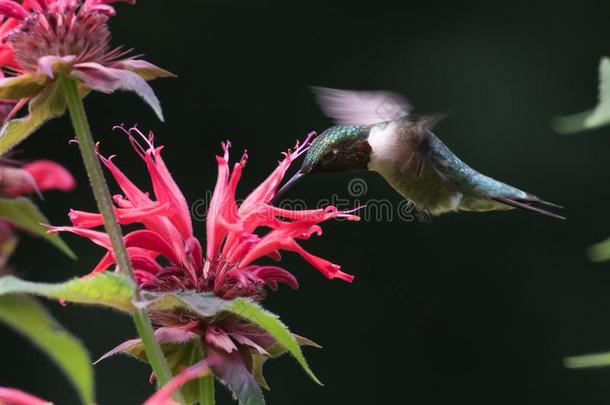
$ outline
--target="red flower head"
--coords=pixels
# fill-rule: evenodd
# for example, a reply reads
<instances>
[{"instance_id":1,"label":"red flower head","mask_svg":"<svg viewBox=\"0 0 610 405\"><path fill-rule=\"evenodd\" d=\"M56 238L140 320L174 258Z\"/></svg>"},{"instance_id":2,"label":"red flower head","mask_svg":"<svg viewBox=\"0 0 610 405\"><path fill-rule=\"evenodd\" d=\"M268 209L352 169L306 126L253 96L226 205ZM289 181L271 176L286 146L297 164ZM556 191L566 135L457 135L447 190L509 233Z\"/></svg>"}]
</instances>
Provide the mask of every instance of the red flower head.
<instances>
[{"instance_id":1,"label":"red flower head","mask_svg":"<svg viewBox=\"0 0 610 405\"><path fill-rule=\"evenodd\" d=\"M255 263L260 258L267 256L280 260L280 250L296 252L329 279L338 278L351 282L354 277L341 271L339 266L306 251L297 241L308 239L312 234L322 234L320 223L336 217L359 220L351 211L341 211L334 207L311 210L288 210L273 206L270 202L290 165L308 148L310 137L293 151L287 151L276 169L240 205L236 202L235 193L247 159L246 154L229 170L229 142L223 144L224 156L217 156L219 172L207 215L207 242L204 259L202 246L193 235L189 206L166 166L161 156L162 147L155 147L152 133L148 138L135 128L126 131L134 148L144 162L150 175L154 197L138 188L114 163L113 158L100 157L117 182L123 193L114 197L118 222L124 225L139 223L145 227L128 233L124 238L140 288L156 291L175 291L194 290L198 292L212 292L218 297L227 299L242 296L258 299L263 296L265 285L275 289L280 282L295 288L299 285L294 276L283 268ZM52 227L51 232L68 231L88 238L109 251L90 274L106 270L116 262L106 233L92 229L104 224L100 214L71 210L70 217L73 227ZM261 228L271 229L263 237L257 233Z\"/></svg>"}]
</instances>

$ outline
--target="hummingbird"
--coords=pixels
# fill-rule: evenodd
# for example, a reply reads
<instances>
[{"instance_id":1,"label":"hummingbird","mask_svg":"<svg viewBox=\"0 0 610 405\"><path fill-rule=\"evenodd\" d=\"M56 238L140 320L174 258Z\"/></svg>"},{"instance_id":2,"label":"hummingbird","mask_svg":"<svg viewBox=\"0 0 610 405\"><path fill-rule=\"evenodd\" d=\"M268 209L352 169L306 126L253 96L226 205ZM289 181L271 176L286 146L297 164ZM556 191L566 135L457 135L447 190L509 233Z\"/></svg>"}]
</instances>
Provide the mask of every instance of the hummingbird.
<instances>
[{"instance_id":1,"label":"hummingbird","mask_svg":"<svg viewBox=\"0 0 610 405\"><path fill-rule=\"evenodd\" d=\"M432 131L443 115L411 115L411 104L401 95L385 91L361 91L341 90L314 86L312 90L324 114L334 120L336 125L325 130L313 140L300 169L277 193L276 198L304 177L318 173L340 172L363 169L377 172L404 198L411 201L420 209L426 209L432 216L457 211L489 211L519 208L559 219L566 219L542 207L564 208L559 205L545 201L534 195L511 186L480 173L458 158Z\"/></svg>"}]
</instances>

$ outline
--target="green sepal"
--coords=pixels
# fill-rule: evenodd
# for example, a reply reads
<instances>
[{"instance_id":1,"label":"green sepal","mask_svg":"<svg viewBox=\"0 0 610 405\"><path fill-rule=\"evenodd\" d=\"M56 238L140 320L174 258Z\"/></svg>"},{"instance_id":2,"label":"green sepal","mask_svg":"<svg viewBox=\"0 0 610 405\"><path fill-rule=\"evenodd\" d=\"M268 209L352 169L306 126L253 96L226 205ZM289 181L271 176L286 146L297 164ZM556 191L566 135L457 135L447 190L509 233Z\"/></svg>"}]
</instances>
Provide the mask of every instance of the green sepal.
<instances>
[{"instance_id":1,"label":"green sepal","mask_svg":"<svg viewBox=\"0 0 610 405\"><path fill-rule=\"evenodd\" d=\"M63 115L66 109L66 100L60 85L59 81L56 80L43 89L40 93L31 100L29 104L29 111L27 116L14 119L6 123L0 132L0 155L4 154L25 139L34 132L48 120Z\"/></svg>"},{"instance_id":2,"label":"green sepal","mask_svg":"<svg viewBox=\"0 0 610 405\"><path fill-rule=\"evenodd\" d=\"M144 305L147 305L149 310L164 311L187 310L203 318L211 318L224 313L232 313L255 324L270 335L283 347L294 356L297 361L311 378L317 383L322 385L309 366L296 340L287 327L281 322L277 316L267 311L249 299L239 298L232 300L224 300L214 297L209 294L200 294L190 292L186 293L162 294L149 293L144 295Z\"/></svg>"},{"instance_id":3,"label":"green sepal","mask_svg":"<svg viewBox=\"0 0 610 405\"><path fill-rule=\"evenodd\" d=\"M19 293L31 294L48 298L64 300L71 303L96 305L110 307L126 312L132 313L135 309L131 301L134 289L133 283L120 273L104 272L93 276L73 279L63 283L52 284L48 283L38 283L26 281L10 276L0 278L0 295Z\"/></svg>"},{"instance_id":4,"label":"green sepal","mask_svg":"<svg viewBox=\"0 0 610 405\"><path fill-rule=\"evenodd\" d=\"M38 347L50 357L66 375L76 389L83 404L90 405L95 403L94 394L94 382L93 371L90 358L86 349L82 343L63 328L40 303L31 298L18 295L10 294L0 296L0 321L7 325L28 338Z\"/></svg>"},{"instance_id":5,"label":"green sepal","mask_svg":"<svg viewBox=\"0 0 610 405\"><path fill-rule=\"evenodd\" d=\"M47 228L42 225L42 223L48 223L47 219L32 201L24 197L18 198L0 198L0 219L5 220L14 225L46 239L55 246L72 259L76 259L76 255L60 237L56 234L51 234L47 233Z\"/></svg>"},{"instance_id":6,"label":"green sepal","mask_svg":"<svg viewBox=\"0 0 610 405\"><path fill-rule=\"evenodd\" d=\"M17 76L4 78L0 80L0 99L4 100L8 99L15 100L32 97L36 95L42 91L47 83L48 79L46 75L37 73L25 73Z\"/></svg>"},{"instance_id":7,"label":"green sepal","mask_svg":"<svg viewBox=\"0 0 610 405\"><path fill-rule=\"evenodd\" d=\"M592 110L575 114L567 117L559 117L554 120L553 125L556 131L562 133L572 133L595 128L610 124L610 58L604 57L600 60L599 71L599 100L597 106Z\"/></svg>"}]
</instances>

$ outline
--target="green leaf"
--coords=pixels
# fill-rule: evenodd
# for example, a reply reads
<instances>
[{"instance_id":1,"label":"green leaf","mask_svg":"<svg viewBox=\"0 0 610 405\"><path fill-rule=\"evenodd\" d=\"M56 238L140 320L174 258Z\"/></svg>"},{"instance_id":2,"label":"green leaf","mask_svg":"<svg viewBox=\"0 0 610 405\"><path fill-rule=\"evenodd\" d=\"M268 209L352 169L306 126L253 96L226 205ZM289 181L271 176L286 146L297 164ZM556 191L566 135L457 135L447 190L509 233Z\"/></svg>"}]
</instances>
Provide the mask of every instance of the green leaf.
<instances>
[{"instance_id":1,"label":"green leaf","mask_svg":"<svg viewBox=\"0 0 610 405\"><path fill-rule=\"evenodd\" d=\"M258 384L265 389L270 390L270 388L263 374L264 365L269 359L278 357L289 351L279 343L274 344L276 345L266 348L268 355L252 354L252 373ZM321 349L323 347L308 339L295 334L293 335L299 346L309 346Z\"/></svg>"},{"instance_id":2,"label":"green leaf","mask_svg":"<svg viewBox=\"0 0 610 405\"><path fill-rule=\"evenodd\" d=\"M6 220L12 224L35 234L43 237L58 248L73 260L77 257L73 252L57 234L48 234L47 229L41 223L49 223L46 218L32 201L23 197L10 199L0 198L0 219Z\"/></svg>"},{"instance_id":3,"label":"green leaf","mask_svg":"<svg viewBox=\"0 0 610 405\"><path fill-rule=\"evenodd\" d=\"M150 310L168 311L179 309L187 309L203 318L209 318L224 312L232 313L257 325L275 338L278 343L293 355L310 377L317 383L322 385L307 363L295 338L277 316L265 310L252 301L242 298L229 301L220 299L207 294L186 293L184 294L149 294L144 297L148 302L148 306Z\"/></svg>"},{"instance_id":4,"label":"green leaf","mask_svg":"<svg viewBox=\"0 0 610 405\"><path fill-rule=\"evenodd\" d=\"M90 277L76 278L66 282L57 284L29 282L10 276L0 278L0 295L18 293L32 294L48 298L59 299L74 303L106 306L130 313L135 310L131 302L134 287L131 282L119 273L104 272Z\"/></svg>"},{"instance_id":5,"label":"green leaf","mask_svg":"<svg viewBox=\"0 0 610 405\"><path fill-rule=\"evenodd\" d=\"M281 322L277 316L265 310L255 303L248 300L240 298L232 301L226 311L236 314L256 324L276 339L276 341L284 347L287 351L291 353L311 378L318 384L323 385L310 368L305 359L298 343L294 336L290 332L286 326Z\"/></svg>"},{"instance_id":6,"label":"green leaf","mask_svg":"<svg viewBox=\"0 0 610 405\"><path fill-rule=\"evenodd\" d=\"M0 296L0 320L28 338L51 358L65 373L77 390L84 405L94 404L94 384L93 371L88 353L82 343L63 328L46 310L43 306L31 298L12 294Z\"/></svg>"},{"instance_id":7,"label":"green leaf","mask_svg":"<svg viewBox=\"0 0 610 405\"><path fill-rule=\"evenodd\" d=\"M50 84L41 92L29 102L29 112L27 116L20 118L14 119L5 124L0 133L0 155L4 154L22 141L34 132L48 120L62 115L66 109L66 101L59 82L56 80Z\"/></svg>"},{"instance_id":8,"label":"green leaf","mask_svg":"<svg viewBox=\"0 0 610 405\"><path fill-rule=\"evenodd\" d=\"M610 366L610 351L605 353L601 353L578 356L568 357L564 358L564 365L569 368L577 369L580 368L584 368L605 367Z\"/></svg>"},{"instance_id":9,"label":"green leaf","mask_svg":"<svg viewBox=\"0 0 610 405\"><path fill-rule=\"evenodd\" d=\"M17 100L34 96L43 90L47 80L47 75L36 73L25 73L17 76L0 79L0 99L8 99Z\"/></svg>"},{"instance_id":10,"label":"green leaf","mask_svg":"<svg viewBox=\"0 0 610 405\"><path fill-rule=\"evenodd\" d=\"M610 124L610 58L604 57L600 60L599 73L599 98L598 105L592 110L565 117L559 117L554 120L553 125L556 131L560 133L572 133L595 128Z\"/></svg>"},{"instance_id":11,"label":"green leaf","mask_svg":"<svg viewBox=\"0 0 610 405\"><path fill-rule=\"evenodd\" d=\"M591 260L595 262L602 262L610 260L610 239L607 239L594 245L590 247L588 251L588 255Z\"/></svg>"}]
</instances>

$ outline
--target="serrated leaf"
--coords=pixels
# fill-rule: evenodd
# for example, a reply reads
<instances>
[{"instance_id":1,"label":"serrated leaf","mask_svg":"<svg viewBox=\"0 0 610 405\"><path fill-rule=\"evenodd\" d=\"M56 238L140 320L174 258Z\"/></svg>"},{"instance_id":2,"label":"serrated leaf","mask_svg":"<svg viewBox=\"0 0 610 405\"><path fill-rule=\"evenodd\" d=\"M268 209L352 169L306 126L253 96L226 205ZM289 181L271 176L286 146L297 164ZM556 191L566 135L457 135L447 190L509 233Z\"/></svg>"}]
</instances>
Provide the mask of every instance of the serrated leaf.
<instances>
[{"instance_id":1,"label":"serrated leaf","mask_svg":"<svg viewBox=\"0 0 610 405\"><path fill-rule=\"evenodd\" d=\"M565 358L564 361L565 366L569 368L585 368L606 367L610 366L610 352L604 352L606 353L601 353L578 356L568 357Z\"/></svg>"},{"instance_id":2,"label":"serrated leaf","mask_svg":"<svg viewBox=\"0 0 610 405\"><path fill-rule=\"evenodd\" d=\"M555 119L553 125L556 131L562 133L572 133L595 128L610 124L610 58L604 57L600 60L599 73L599 93L597 106L592 110L565 117L559 117Z\"/></svg>"},{"instance_id":3,"label":"serrated leaf","mask_svg":"<svg viewBox=\"0 0 610 405\"><path fill-rule=\"evenodd\" d=\"M287 349L295 358L311 378L318 384L323 385L313 372L306 361L299 345L296 340L287 327L281 322L277 316L265 310L257 304L248 300L240 298L232 301L232 303L226 310L242 317L256 324L276 339L277 342Z\"/></svg>"},{"instance_id":4,"label":"serrated leaf","mask_svg":"<svg viewBox=\"0 0 610 405\"><path fill-rule=\"evenodd\" d=\"M85 348L80 341L68 332L48 313L44 307L31 298L12 294L0 296L0 321L27 337L56 363L68 377L77 390L84 405L94 404L94 381L90 358Z\"/></svg>"},{"instance_id":5,"label":"serrated leaf","mask_svg":"<svg viewBox=\"0 0 610 405\"><path fill-rule=\"evenodd\" d=\"M48 120L62 115L66 109L66 101L59 82L57 80L50 84L41 92L30 101L28 115L24 117L11 120L5 124L0 133L0 155L4 154L22 141L34 132Z\"/></svg>"},{"instance_id":6,"label":"serrated leaf","mask_svg":"<svg viewBox=\"0 0 610 405\"><path fill-rule=\"evenodd\" d=\"M289 351L279 343L278 343L266 349L268 355L252 354L252 373L258 384L267 390L271 389L265 379L263 372L264 365L269 359L278 357ZM293 336L299 346L308 346L318 348L322 348L320 345L304 337L294 334Z\"/></svg>"},{"instance_id":7,"label":"serrated leaf","mask_svg":"<svg viewBox=\"0 0 610 405\"><path fill-rule=\"evenodd\" d=\"M135 310L131 302L134 287L132 283L121 274L117 273L104 272L90 277L76 278L66 282L57 284L29 282L10 276L0 278L0 295L19 293L31 294L56 299L62 299L67 302L105 306L131 313Z\"/></svg>"},{"instance_id":8,"label":"serrated leaf","mask_svg":"<svg viewBox=\"0 0 610 405\"><path fill-rule=\"evenodd\" d=\"M47 229L41 223L48 223L47 219L32 201L24 197L10 199L0 198L0 218L9 222L14 225L44 238L55 246L72 259L77 257L64 241L56 234L48 234Z\"/></svg>"},{"instance_id":9,"label":"serrated leaf","mask_svg":"<svg viewBox=\"0 0 610 405\"><path fill-rule=\"evenodd\" d=\"M182 308L187 309L203 318L213 317L223 312L230 312L255 324L272 336L279 344L292 354L310 377L317 383L322 385L307 363L298 343L287 327L281 322L277 316L265 310L257 304L244 298L238 298L230 301L217 298L207 294L186 293L182 294L145 294L146 304L150 310L169 311Z\"/></svg>"}]
</instances>

